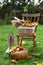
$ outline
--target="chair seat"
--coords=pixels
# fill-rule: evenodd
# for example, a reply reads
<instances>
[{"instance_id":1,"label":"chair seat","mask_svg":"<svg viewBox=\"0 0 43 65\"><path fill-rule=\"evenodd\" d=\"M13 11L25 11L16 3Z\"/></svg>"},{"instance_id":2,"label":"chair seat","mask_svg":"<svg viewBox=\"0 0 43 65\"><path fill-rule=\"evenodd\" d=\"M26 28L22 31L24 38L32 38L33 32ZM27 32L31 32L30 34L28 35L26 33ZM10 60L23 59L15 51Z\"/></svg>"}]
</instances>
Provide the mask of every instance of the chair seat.
<instances>
[{"instance_id":1,"label":"chair seat","mask_svg":"<svg viewBox=\"0 0 43 65\"><path fill-rule=\"evenodd\" d=\"M36 37L36 33L32 33L34 34L17 34L17 36L25 36Z\"/></svg>"}]
</instances>

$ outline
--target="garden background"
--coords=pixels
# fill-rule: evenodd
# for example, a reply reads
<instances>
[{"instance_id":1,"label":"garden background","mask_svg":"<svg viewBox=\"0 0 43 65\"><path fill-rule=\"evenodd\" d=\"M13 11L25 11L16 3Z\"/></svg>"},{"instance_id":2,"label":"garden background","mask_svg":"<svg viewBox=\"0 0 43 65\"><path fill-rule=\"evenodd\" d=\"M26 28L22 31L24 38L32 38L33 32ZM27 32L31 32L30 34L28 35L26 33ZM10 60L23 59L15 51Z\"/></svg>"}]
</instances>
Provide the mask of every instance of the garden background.
<instances>
[{"instance_id":1,"label":"garden background","mask_svg":"<svg viewBox=\"0 0 43 65\"><path fill-rule=\"evenodd\" d=\"M3 0L3 2L0 2L0 65L35 65L34 62L37 62L42 63L43 61L43 0L41 3L40 0L37 2L39 2L39 6L37 3L36 5L34 4L35 0L30 1L32 0L27 0L27 2L24 0L11 0L9 3L9 0ZM37 46L35 52L40 54L40 56L38 57L33 56L33 57L29 59L30 58L26 59L25 59L17 61L17 63L16 64L11 62L11 60L7 54L5 52L8 46L8 36L9 32L11 35L13 32L15 41L14 45L15 44L16 45L17 44L17 40L16 35L18 33L18 29L14 26L14 28L11 23L11 19L12 21L15 15L16 16L21 19L22 19L22 15L21 14L23 13L40 13L41 14L39 24L37 30L37 34L36 32L37 35L36 40ZM29 43L33 43L29 41L25 41L26 44L23 45L23 47L25 47L29 52L30 53L32 54L32 44Z\"/></svg>"}]
</instances>

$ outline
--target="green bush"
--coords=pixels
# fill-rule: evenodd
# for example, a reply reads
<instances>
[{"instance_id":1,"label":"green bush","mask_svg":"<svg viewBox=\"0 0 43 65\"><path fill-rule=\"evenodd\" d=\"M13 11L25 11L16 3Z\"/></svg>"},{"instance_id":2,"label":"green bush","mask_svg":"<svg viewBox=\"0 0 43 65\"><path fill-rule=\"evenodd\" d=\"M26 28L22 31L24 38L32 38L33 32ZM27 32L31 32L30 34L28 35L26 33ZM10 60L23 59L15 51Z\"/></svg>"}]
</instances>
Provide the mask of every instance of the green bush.
<instances>
[{"instance_id":1,"label":"green bush","mask_svg":"<svg viewBox=\"0 0 43 65\"><path fill-rule=\"evenodd\" d=\"M4 20L0 20L0 24L4 24Z\"/></svg>"},{"instance_id":2,"label":"green bush","mask_svg":"<svg viewBox=\"0 0 43 65\"><path fill-rule=\"evenodd\" d=\"M15 14L13 11L10 11L9 15L8 13L6 13L5 18L5 22L3 23L7 24L11 23L11 19L14 18Z\"/></svg>"},{"instance_id":3,"label":"green bush","mask_svg":"<svg viewBox=\"0 0 43 65\"><path fill-rule=\"evenodd\" d=\"M10 19L9 20L8 12L5 16L5 23L4 21L5 24L9 23Z\"/></svg>"},{"instance_id":4,"label":"green bush","mask_svg":"<svg viewBox=\"0 0 43 65\"><path fill-rule=\"evenodd\" d=\"M41 16L40 19L39 23L42 24L43 24L43 16Z\"/></svg>"},{"instance_id":5,"label":"green bush","mask_svg":"<svg viewBox=\"0 0 43 65\"><path fill-rule=\"evenodd\" d=\"M10 13L7 13L5 14L5 18L0 20L0 24L11 24L11 20L13 19L16 14L15 11L11 10L13 11L10 11Z\"/></svg>"}]
</instances>

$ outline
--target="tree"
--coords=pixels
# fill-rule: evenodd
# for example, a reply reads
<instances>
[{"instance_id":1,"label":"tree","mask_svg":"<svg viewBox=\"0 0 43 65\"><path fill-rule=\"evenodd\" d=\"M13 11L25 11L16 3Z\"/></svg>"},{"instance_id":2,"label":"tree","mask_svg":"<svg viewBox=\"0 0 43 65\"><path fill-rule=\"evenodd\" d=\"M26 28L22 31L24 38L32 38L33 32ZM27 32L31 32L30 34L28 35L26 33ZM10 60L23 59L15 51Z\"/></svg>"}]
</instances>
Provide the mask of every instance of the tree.
<instances>
[{"instance_id":1,"label":"tree","mask_svg":"<svg viewBox=\"0 0 43 65\"><path fill-rule=\"evenodd\" d=\"M8 0L4 0L3 3L8 3L10 1Z\"/></svg>"},{"instance_id":2,"label":"tree","mask_svg":"<svg viewBox=\"0 0 43 65\"><path fill-rule=\"evenodd\" d=\"M34 3L31 3L31 0L27 0L27 1L26 0L11 0L10 3L9 0L5 0L3 1L3 5L0 11L0 14L3 19L5 16L6 13L10 14L10 11L12 11L12 10L20 10L22 13L24 9L26 10L26 13L27 11L29 12L30 11L31 12L31 10L34 11L32 8L33 8L34 5ZM35 0L32 1L34 2ZM28 4L30 2L30 4ZM25 8L23 9L23 8ZM31 9L31 10L30 9Z\"/></svg>"}]
</instances>

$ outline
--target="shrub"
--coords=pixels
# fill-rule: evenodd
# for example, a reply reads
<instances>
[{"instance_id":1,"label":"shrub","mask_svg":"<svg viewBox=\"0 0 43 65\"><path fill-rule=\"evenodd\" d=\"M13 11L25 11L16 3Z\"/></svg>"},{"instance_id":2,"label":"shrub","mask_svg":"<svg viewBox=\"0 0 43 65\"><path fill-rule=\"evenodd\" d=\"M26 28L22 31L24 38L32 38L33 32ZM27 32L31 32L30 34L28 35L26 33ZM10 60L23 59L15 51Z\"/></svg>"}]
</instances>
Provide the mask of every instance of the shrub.
<instances>
[{"instance_id":1,"label":"shrub","mask_svg":"<svg viewBox=\"0 0 43 65\"><path fill-rule=\"evenodd\" d=\"M13 17L14 19L15 13L12 11L11 10L9 14L7 13L6 12L5 18L5 22L3 23L8 24L12 22L10 22Z\"/></svg>"},{"instance_id":2,"label":"shrub","mask_svg":"<svg viewBox=\"0 0 43 65\"><path fill-rule=\"evenodd\" d=\"M43 16L41 16L40 19L39 23L42 24L43 24Z\"/></svg>"}]
</instances>

